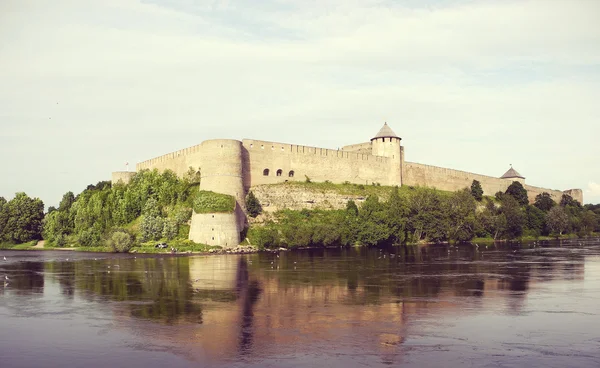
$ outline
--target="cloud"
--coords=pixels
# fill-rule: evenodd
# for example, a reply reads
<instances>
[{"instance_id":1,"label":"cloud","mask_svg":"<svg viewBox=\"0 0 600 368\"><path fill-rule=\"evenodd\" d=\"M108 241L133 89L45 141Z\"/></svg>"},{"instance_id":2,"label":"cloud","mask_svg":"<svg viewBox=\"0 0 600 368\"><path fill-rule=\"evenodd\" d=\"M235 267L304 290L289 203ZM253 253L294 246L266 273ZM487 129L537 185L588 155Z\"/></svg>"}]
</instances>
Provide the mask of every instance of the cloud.
<instances>
[{"instance_id":1,"label":"cloud","mask_svg":"<svg viewBox=\"0 0 600 368\"><path fill-rule=\"evenodd\" d=\"M18 190L31 191L53 204L63 193L106 178L126 161L136 162L212 138L258 138L333 148L370 139L385 119L404 140L407 160L500 176L512 162L532 185L561 189L586 186L590 178L600 177L595 160L600 154L594 140L598 133L600 83L600 31L595 14L600 13L599 1L437 1L337 0L317 1L271 0L267 1L113 0L61 0L43 1L9 0L0 2L0 104L0 157L21 157L1 164L11 179L0 182L0 195L8 196ZM36 177L52 177L52 173L66 168L75 168L59 182L40 183Z\"/></svg>"},{"instance_id":2,"label":"cloud","mask_svg":"<svg viewBox=\"0 0 600 368\"><path fill-rule=\"evenodd\" d=\"M600 203L600 184L593 182L589 182L587 187L584 191L584 201L587 203Z\"/></svg>"}]
</instances>

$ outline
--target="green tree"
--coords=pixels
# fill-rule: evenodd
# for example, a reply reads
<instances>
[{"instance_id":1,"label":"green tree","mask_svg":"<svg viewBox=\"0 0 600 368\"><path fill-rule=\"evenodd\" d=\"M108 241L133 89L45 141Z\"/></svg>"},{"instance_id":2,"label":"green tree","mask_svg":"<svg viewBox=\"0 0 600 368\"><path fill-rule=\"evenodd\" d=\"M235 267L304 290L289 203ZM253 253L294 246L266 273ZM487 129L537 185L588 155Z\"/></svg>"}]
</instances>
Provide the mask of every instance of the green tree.
<instances>
[{"instance_id":1,"label":"green tree","mask_svg":"<svg viewBox=\"0 0 600 368\"><path fill-rule=\"evenodd\" d=\"M505 216L506 222L506 227L504 231L504 237L508 239L512 239L520 237L523 233L523 229L525 224L525 217L523 212L518 201L511 195L507 195L503 197L500 209L500 213Z\"/></svg>"},{"instance_id":2,"label":"green tree","mask_svg":"<svg viewBox=\"0 0 600 368\"><path fill-rule=\"evenodd\" d=\"M390 240L391 234L391 229L386 225L387 215L386 206L380 202L378 197L375 195L369 195L359 209L359 221L361 226L356 235L357 237L357 241L361 244L370 246L384 243Z\"/></svg>"},{"instance_id":3,"label":"green tree","mask_svg":"<svg viewBox=\"0 0 600 368\"><path fill-rule=\"evenodd\" d=\"M15 198L9 201L5 205L8 216L3 231L3 236L5 240L17 243L22 243L37 239L41 239L42 223L44 216L44 203L38 198L32 198L21 192L16 194Z\"/></svg>"},{"instance_id":4,"label":"green tree","mask_svg":"<svg viewBox=\"0 0 600 368\"><path fill-rule=\"evenodd\" d=\"M449 239L455 241L469 241L475 237L476 223L476 207L477 209L476 199L472 194L472 192L465 188L466 189L453 193L448 199L447 213L449 229L448 234Z\"/></svg>"},{"instance_id":5,"label":"green tree","mask_svg":"<svg viewBox=\"0 0 600 368\"><path fill-rule=\"evenodd\" d=\"M572 198L569 194L563 193L562 198L561 196L560 206L565 207L570 206L577 207L581 207L581 204L576 200Z\"/></svg>"},{"instance_id":6,"label":"green tree","mask_svg":"<svg viewBox=\"0 0 600 368\"><path fill-rule=\"evenodd\" d=\"M585 210L581 217L581 228L583 235L589 235L598 228L599 224L599 216L594 213L593 211L589 210Z\"/></svg>"},{"instance_id":7,"label":"green tree","mask_svg":"<svg viewBox=\"0 0 600 368\"><path fill-rule=\"evenodd\" d=\"M163 234L164 225L164 221L161 217L155 216L143 216L142 221L140 225L140 235L142 241L157 240L161 238Z\"/></svg>"},{"instance_id":8,"label":"green tree","mask_svg":"<svg viewBox=\"0 0 600 368\"><path fill-rule=\"evenodd\" d=\"M542 193L537 195L535 198L534 206L541 210L545 212L547 212L553 207L557 204L556 203L551 197L549 193L545 192Z\"/></svg>"},{"instance_id":9,"label":"green tree","mask_svg":"<svg viewBox=\"0 0 600 368\"><path fill-rule=\"evenodd\" d=\"M409 210L408 230L411 234L411 240L415 242L422 240L433 242L438 242L447 240L448 236L448 211L446 211L446 204L439 191L427 188L417 188L411 195L409 199Z\"/></svg>"},{"instance_id":10,"label":"green tree","mask_svg":"<svg viewBox=\"0 0 600 368\"><path fill-rule=\"evenodd\" d=\"M386 204L387 209L386 224L390 231L390 241L394 244L402 244L406 242L406 235L408 220L408 215L410 210L406 201L405 198L400 196L398 187L396 186L392 191L389 199ZM351 205L349 201L347 205Z\"/></svg>"},{"instance_id":11,"label":"green tree","mask_svg":"<svg viewBox=\"0 0 600 368\"><path fill-rule=\"evenodd\" d=\"M478 201L481 201L483 197L483 190L481 184L478 180L473 180L470 191L471 195Z\"/></svg>"},{"instance_id":12,"label":"green tree","mask_svg":"<svg viewBox=\"0 0 600 368\"><path fill-rule=\"evenodd\" d=\"M347 203L346 207L346 211L349 215L353 216L357 216L359 212L358 208L354 200L348 200Z\"/></svg>"},{"instance_id":13,"label":"green tree","mask_svg":"<svg viewBox=\"0 0 600 368\"><path fill-rule=\"evenodd\" d=\"M7 201L4 197L0 197L0 241L4 240L5 239L4 234L5 228L9 217Z\"/></svg>"},{"instance_id":14,"label":"green tree","mask_svg":"<svg viewBox=\"0 0 600 368\"><path fill-rule=\"evenodd\" d=\"M133 235L123 229L114 229L111 233L107 240L107 246L114 252L118 252L125 253L129 252L129 251L134 244L135 239Z\"/></svg>"},{"instance_id":15,"label":"green tree","mask_svg":"<svg viewBox=\"0 0 600 368\"><path fill-rule=\"evenodd\" d=\"M536 237L542 235L546 222L546 213L540 209L536 206L526 205L526 226L529 230L530 234Z\"/></svg>"},{"instance_id":16,"label":"green tree","mask_svg":"<svg viewBox=\"0 0 600 368\"><path fill-rule=\"evenodd\" d=\"M516 199L519 204L523 206L528 204L528 198L527 191L520 182L517 181L513 181L507 189L505 193L511 196L515 199Z\"/></svg>"},{"instance_id":17,"label":"green tree","mask_svg":"<svg viewBox=\"0 0 600 368\"><path fill-rule=\"evenodd\" d=\"M555 206L548 212L547 219L547 224L549 228L552 232L557 234L562 235L564 231L568 229L569 223L569 218L563 207L559 206Z\"/></svg>"},{"instance_id":18,"label":"green tree","mask_svg":"<svg viewBox=\"0 0 600 368\"><path fill-rule=\"evenodd\" d=\"M246 199L246 207L248 212L251 217L256 217L262 213L262 207L259 201L253 193L254 192L250 191L249 192Z\"/></svg>"},{"instance_id":19,"label":"green tree","mask_svg":"<svg viewBox=\"0 0 600 368\"><path fill-rule=\"evenodd\" d=\"M70 192L65 193L59 205L59 206L58 210L61 211L65 212L70 210L72 206L72 205L75 201L75 197L73 193L74 192L68 191Z\"/></svg>"}]
</instances>

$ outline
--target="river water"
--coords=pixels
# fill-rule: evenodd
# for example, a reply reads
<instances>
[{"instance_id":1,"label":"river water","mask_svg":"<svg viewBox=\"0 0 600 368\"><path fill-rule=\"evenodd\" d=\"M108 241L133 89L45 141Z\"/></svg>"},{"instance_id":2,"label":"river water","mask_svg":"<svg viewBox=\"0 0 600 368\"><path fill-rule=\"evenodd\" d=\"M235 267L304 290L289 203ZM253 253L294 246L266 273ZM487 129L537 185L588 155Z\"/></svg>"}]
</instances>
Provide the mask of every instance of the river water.
<instances>
[{"instance_id":1,"label":"river water","mask_svg":"<svg viewBox=\"0 0 600 368\"><path fill-rule=\"evenodd\" d=\"M520 244L432 246L377 249L324 249L245 255L194 256L160 255L121 255L58 251L0 251L0 276L9 280L0 286L0 367L10 367L338 367L383 366L434 367L600 367L600 240L589 239Z\"/></svg>"}]
</instances>

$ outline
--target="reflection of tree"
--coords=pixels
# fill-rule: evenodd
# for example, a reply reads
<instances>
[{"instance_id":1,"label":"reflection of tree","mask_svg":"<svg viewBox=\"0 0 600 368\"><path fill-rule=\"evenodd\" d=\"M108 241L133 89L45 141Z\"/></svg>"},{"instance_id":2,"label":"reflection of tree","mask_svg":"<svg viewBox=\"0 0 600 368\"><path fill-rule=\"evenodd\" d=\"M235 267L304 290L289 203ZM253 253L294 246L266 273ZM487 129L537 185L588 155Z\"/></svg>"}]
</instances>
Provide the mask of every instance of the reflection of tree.
<instances>
[{"instance_id":1,"label":"reflection of tree","mask_svg":"<svg viewBox=\"0 0 600 368\"><path fill-rule=\"evenodd\" d=\"M60 286L61 293L67 297L71 299L74 297L75 286L75 282L74 278L69 275L74 275L75 269L75 262L61 261L53 261L45 263L45 271L54 274L58 276L58 282Z\"/></svg>"},{"instance_id":2,"label":"reflection of tree","mask_svg":"<svg viewBox=\"0 0 600 368\"><path fill-rule=\"evenodd\" d=\"M242 317L240 329L239 353L243 355L251 351L254 332L253 333L254 306L258 300L261 290L259 283L256 281L250 281L248 273L248 264L245 258L240 258L238 265L236 280L236 291L242 307Z\"/></svg>"},{"instance_id":3,"label":"reflection of tree","mask_svg":"<svg viewBox=\"0 0 600 368\"><path fill-rule=\"evenodd\" d=\"M115 301L123 301L130 310L131 315L135 317L157 320L170 325L180 319L190 322L202 323L202 310L199 304L193 301L194 294L190 283L189 266L189 257L173 257L171 258L147 258L136 260L130 259L121 259L101 261L88 260L75 262L75 271L72 275L77 289L89 291L86 295L91 299L95 299L99 297L107 297Z\"/></svg>"},{"instance_id":4,"label":"reflection of tree","mask_svg":"<svg viewBox=\"0 0 600 368\"><path fill-rule=\"evenodd\" d=\"M21 262L9 264L2 268L7 271L7 275L10 275L10 280L8 281L8 285L11 289L18 290L19 294L38 293L43 293L44 279L43 273L44 267L44 262L34 262L28 261L26 262ZM3 280L5 275L0 274Z\"/></svg>"},{"instance_id":5,"label":"reflection of tree","mask_svg":"<svg viewBox=\"0 0 600 368\"><path fill-rule=\"evenodd\" d=\"M258 257L275 261L281 271L294 270L294 272L265 272L258 266L253 266L263 279L276 279L279 286L283 289L305 285L309 280L312 287L331 287L342 286L347 293L339 296L344 304L380 304L391 299L409 301L413 298L437 298L443 293L450 293L456 296L482 298L486 289L510 290L511 309L517 312L521 307L522 301L528 290L534 270L536 280L549 280L557 276L582 274L581 254L564 255L570 260L567 265L557 265L555 251L542 252L542 259L531 262L531 252L515 248L510 244L497 244L489 246L462 245L458 246L436 245L423 247L413 246L380 249L370 248L335 249L322 249L299 252L281 253L278 260L271 254L262 254ZM503 294L489 294L493 296Z\"/></svg>"}]
</instances>

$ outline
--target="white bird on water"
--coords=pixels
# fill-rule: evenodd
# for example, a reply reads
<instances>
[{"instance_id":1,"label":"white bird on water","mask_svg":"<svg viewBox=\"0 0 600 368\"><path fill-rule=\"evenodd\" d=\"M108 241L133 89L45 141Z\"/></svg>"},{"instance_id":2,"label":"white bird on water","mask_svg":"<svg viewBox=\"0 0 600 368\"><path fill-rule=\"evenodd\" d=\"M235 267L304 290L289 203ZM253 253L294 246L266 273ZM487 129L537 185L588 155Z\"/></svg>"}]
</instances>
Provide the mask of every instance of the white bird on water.
<instances>
[{"instance_id":1,"label":"white bird on water","mask_svg":"<svg viewBox=\"0 0 600 368\"><path fill-rule=\"evenodd\" d=\"M7 259L4 255L3 260L6 261L7 261Z\"/></svg>"},{"instance_id":2,"label":"white bird on water","mask_svg":"<svg viewBox=\"0 0 600 368\"><path fill-rule=\"evenodd\" d=\"M10 280L8 276L6 274L5 276L5 280L8 280L6 281Z\"/></svg>"}]
</instances>

